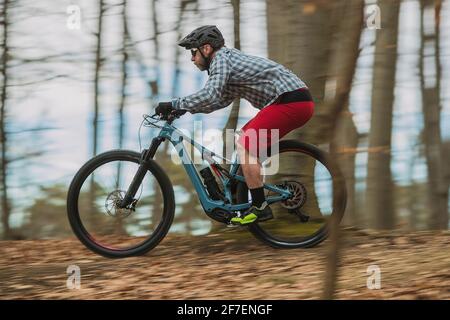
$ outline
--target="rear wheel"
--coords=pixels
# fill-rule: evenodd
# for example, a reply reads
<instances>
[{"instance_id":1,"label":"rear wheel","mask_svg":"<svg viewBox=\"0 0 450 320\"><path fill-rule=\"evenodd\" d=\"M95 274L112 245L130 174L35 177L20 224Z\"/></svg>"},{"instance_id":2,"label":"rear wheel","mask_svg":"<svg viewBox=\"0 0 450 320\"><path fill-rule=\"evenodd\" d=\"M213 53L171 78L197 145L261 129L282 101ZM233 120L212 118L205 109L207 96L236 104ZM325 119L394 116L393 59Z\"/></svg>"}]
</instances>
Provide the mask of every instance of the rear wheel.
<instances>
[{"instance_id":1,"label":"rear wheel","mask_svg":"<svg viewBox=\"0 0 450 320\"><path fill-rule=\"evenodd\" d=\"M278 152L273 151L272 155L262 163L262 174L264 182L281 186L293 192L293 197L285 201L271 204L274 219L259 223L253 223L247 227L257 238L274 247L285 248L298 248L315 246L327 238L331 216L341 220L346 206L346 191L344 179L336 165L331 162L328 154L313 145L291 140L280 141ZM237 189L237 203L249 202L250 194L246 185L240 182ZM266 197L274 194L266 192Z\"/></svg>"}]
</instances>

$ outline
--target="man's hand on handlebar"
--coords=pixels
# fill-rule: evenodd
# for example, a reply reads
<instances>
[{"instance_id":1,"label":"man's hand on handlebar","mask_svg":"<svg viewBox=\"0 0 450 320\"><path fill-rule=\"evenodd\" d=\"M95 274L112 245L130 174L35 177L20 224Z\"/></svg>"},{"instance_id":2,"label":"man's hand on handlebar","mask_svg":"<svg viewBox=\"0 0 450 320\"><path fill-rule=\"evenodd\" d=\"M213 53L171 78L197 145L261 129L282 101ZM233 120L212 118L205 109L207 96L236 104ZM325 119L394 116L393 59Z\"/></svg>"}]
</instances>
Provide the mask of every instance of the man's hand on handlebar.
<instances>
[{"instance_id":1,"label":"man's hand on handlebar","mask_svg":"<svg viewBox=\"0 0 450 320\"><path fill-rule=\"evenodd\" d=\"M186 113L186 110L180 110L174 109L171 102L160 102L156 108L154 113L158 115L162 118L160 119L168 120L171 116L175 118L177 118Z\"/></svg>"},{"instance_id":2,"label":"man's hand on handlebar","mask_svg":"<svg viewBox=\"0 0 450 320\"><path fill-rule=\"evenodd\" d=\"M161 117L166 117L170 114L173 109L172 103L170 102L159 102L155 110L155 113Z\"/></svg>"}]
</instances>

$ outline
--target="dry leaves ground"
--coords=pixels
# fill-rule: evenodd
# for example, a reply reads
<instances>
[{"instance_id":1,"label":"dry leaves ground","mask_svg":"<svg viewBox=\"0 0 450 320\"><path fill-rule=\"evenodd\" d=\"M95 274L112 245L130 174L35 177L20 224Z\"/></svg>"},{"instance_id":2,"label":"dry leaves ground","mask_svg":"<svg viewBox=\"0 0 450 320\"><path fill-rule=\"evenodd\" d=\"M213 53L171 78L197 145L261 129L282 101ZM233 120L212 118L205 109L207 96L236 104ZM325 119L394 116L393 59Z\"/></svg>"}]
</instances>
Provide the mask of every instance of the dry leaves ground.
<instances>
[{"instance_id":1,"label":"dry leaves ground","mask_svg":"<svg viewBox=\"0 0 450 320\"><path fill-rule=\"evenodd\" d=\"M256 299L318 299L321 295L328 242L311 249L285 250L274 249L260 243L242 231L231 231L195 237L168 235L157 248L143 256L118 260L112 260L93 254L82 246L76 239L58 240L0 241L0 299ZM450 232L378 233L363 231L344 231L342 257L339 273L337 299L450 299ZM375 264L381 269L381 290L371 290L367 288L367 267ZM81 288L71 290L66 287L68 265L78 265L81 270Z\"/></svg>"}]
</instances>

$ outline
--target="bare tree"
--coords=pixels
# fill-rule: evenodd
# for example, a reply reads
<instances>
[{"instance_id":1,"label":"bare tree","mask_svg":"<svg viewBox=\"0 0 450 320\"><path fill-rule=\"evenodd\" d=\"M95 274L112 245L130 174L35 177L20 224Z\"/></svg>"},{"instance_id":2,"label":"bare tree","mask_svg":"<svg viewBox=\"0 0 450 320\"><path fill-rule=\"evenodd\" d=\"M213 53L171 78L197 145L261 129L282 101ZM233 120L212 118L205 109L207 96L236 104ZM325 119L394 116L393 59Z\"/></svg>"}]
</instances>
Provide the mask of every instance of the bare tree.
<instances>
[{"instance_id":1,"label":"bare tree","mask_svg":"<svg viewBox=\"0 0 450 320\"><path fill-rule=\"evenodd\" d=\"M1 196L2 221L3 227L3 238L8 239L11 235L11 231L9 223L10 209L8 194L7 175L8 164L7 153L6 115L7 92L8 82L8 74L9 46L8 29L10 23L8 13L10 2L9 0L4 0L2 9L3 25L3 37L1 46L3 50L1 58L1 73L3 82L2 82L0 102L0 122L1 156L1 166L0 179L2 195Z\"/></svg>"},{"instance_id":2,"label":"bare tree","mask_svg":"<svg viewBox=\"0 0 450 320\"><path fill-rule=\"evenodd\" d=\"M130 39L128 30L127 13L127 0L123 0L122 22L123 22L123 37L122 57L121 72L122 76L121 83L121 96L120 100L118 113L119 117L119 130L118 134L119 138L119 148L121 149L123 148L124 132L124 125L125 127L124 118L124 110L126 101L127 77L128 79L127 68L128 59L127 44Z\"/></svg>"},{"instance_id":3,"label":"bare tree","mask_svg":"<svg viewBox=\"0 0 450 320\"><path fill-rule=\"evenodd\" d=\"M421 0L421 31L420 72L424 126L423 136L425 145L425 153L427 162L428 184L428 206L430 213L428 224L431 229L447 229L449 221L448 206L448 182L446 180L448 165L444 158L443 144L441 140L440 123L440 112L441 108L440 104L441 70L442 68L440 60L440 23L441 1ZM434 21L424 21L424 15L426 10L435 10ZM434 66L433 74L429 75L425 74L425 62L434 60L434 64L429 64L428 67ZM425 48L432 48L434 52L434 56L425 56Z\"/></svg>"},{"instance_id":4,"label":"bare tree","mask_svg":"<svg viewBox=\"0 0 450 320\"><path fill-rule=\"evenodd\" d=\"M316 144L325 143L325 136L324 132L329 126L329 122L337 119L327 115L331 108L323 108L327 75L329 71L330 56L333 31L339 20L338 13L335 9L335 2L313 1L299 1L287 0L277 1L267 0L267 16L268 48L269 57L289 68L304 80L311 92L316 106L313 118L304 126L300 129L293 130L287 137L293 139ZM305 205L304 210L309 212L312 218L323 219L322 213L320 209L316 192L314 175L316 163L298 155L295 160L280 159L279 174L289 173L290 178L296 179L301 177L302 183L308 186L308 201ZM295 169L302 168L302 173Z\"/></svg>"},{"instance_id":5,"label":"bare tree","mask_svg":"<svg viewBox=\"0 0 450 320\"><path fill-rule=\"evenodd\" d=\"M157 99L159 92L158 83L161 79L161 76L158 61L159 63L159 33L157 9L156 4L158 0L150 0L151 10L152 34L151 36L144 40L134 40L128 26L128 22L123 22L127 24L127 32L126 49L127 61L132 60L137 63L139 72L141 77L145 82L151 94L150 105L153 109L155 100ZM140 42L149 40L153 41L152 59L153 59L154 64L149 66L145 61L144 55L137 45ZM148 68L155 68L155 73L153 78L148 78Z\"/></svg>"},{"instance_id":6,"label":"bare tree","mask_svg":"<svg viewBox=\"0 0 450 320\"><path fill-rule=\"evenodd\" d=\"M226 138L226 133L228 129L236 130L239 115L240 105L240 99L235 99L232 106L228 119L224 127L223 132L223 154L226 158L227 143L231 143ZM241 49L240 42L240 0L230 0L233 7L234 36L234 47L237 49Z\"/></svg>"},{"instance_id":7,"label":"bare tree","mask_svg":"<svg viewBox=\"0 0 450 320\"><path fill-rule=\"evenodd\" d=\"M332 56L328 78L337 84L334 99L326 103L326 108L330 109L331 114L335 114L335 120L330 123L329 132L330 136L326 139L331 141L330 155L333 159L337 159L340 164L344 165L346 177L354 178L354 151L350 152L350 160L346 151L341 150L349 143L354 148L357 142L357 134L355 125L349 116L348 106L350 93L360 50L359 47L363 22L363 16L364 1L340 1L336 3L337 16L342 17L346 14L348 18L340 20L334 38ZM326 274L324 284L323 299L334 299L336 287L340 256L340 241L339 218L335 215L330 222L330 238ZM345 203L345 192L334 187L333 202L333 207L338 207L340 203ZM348 179L347 184L349 189L354 191L354 179ZM338 208L343 210L346 208Z\"/></svg>"},{"instance_id":8,"label":"bare tree","mask_svg":"<svg viewBox=\"0 0 450 320\"><path fill-rule=\"evenodd\" d=\"M369 219L369 225L374 228L383 229L391 229L395 227L395 215L393 201L393 185L390 167L391 159L391 145L392 123L397 53L397 40L399 13L400 1L380 0L378 4L382 13L382 28L377 31L374 65L372 100L371 123L369 135L369 149L366 198L366 208Z\"/></svg>"},{"instance_id":9,"label":"bare tree","mask_svg":"<svg viewBox=\"0 0 450 320\"><path fill-rule=\"evenodd\" d=\"M182 27L181 23L185 14L186 9L187 10L188 6L192 5L196 14L198 10L198 0L180 0L180 9L178 13L178 18L176 24L175 29L177 33L177 39L181 39L182 35ZM175 70L173 79L172 84L172 97L174 97L178 94L178 90L180 77L180 50L179 46L176 46L174 56L174 66ZM167 153L169 144L166 140L163 144L162 152ZM158 55L158 44L159 43L155 42L155 55ZM155 24L154 26L155 32L157 31L156 16L155 17ZM157 38L157 32L155 33L155 38ZM154 7L153 12L157 9Z\"/></svg>"},{"instance_id":10,"label":"bare tree","mask_svg":"<svg viewBox=\"0 0 450 320\"><path fill-rule=\"evenodd\" d=\"M442 144L442 149L443 163L449 163L450 161L450 140L444 140ZM450 171L447 167L444 173L443 171L443 173L447 186L447 190L450 186Z\"/></svg>"},{"instance_id":11,"label":"bare tree","mask_svg":"<svg viewBox=\"0 0 450 320\"><path fill-rule=\"evenodd\" d=\"M106 8L104 0L99 0L99 12L97 34L96 32L97 41L95 55L95 65L94 88L94 115L92 120L93 132L93 147L92 152L94 156L98 153L98 123L99 107L100 85L100 72L103 60L102 57L102 34L104 14Z\"/></svg>"},{"instance_id":12,"label":"bare tree","mask_svg":"<svg viewBox=\"0 0 450 320\"><path fill-rule=\"evenodd\" d=\"M333 31L339 20L333 13L335 4L331 1L287 0L267 0L267 16L268 46L269 58L279 62L292 70L304 80L310 90L316 104L315 116L301 130L295 130L289 136L295 139L318 144L324 142L323 126L327 126L331 117L327 115L329 110L321 107L324 100L327 77L329 66Z\"/></svg>"},{"instance_id":13,"label":"bare tree","mask_svg":"<svg viewBox=\"0 0 450 320\"><path fill-rule=\"evenodd\" d=\"M355 158L358 140L359 138L353 118L353 114L349 111L349 97L358 58L360 52L359 47L360 40L363 21L363 1L358 0L344 3L340 2L336 2L335 16L342 17L348 17L338 21L336 32L334 33L333 48L329 71L327 81L333 84L334 94L331 94L330 100L325 102L324 108L329 110L329 118L336 121L331 121L326 140L331 142L333 157L338 160L339 166L342 170L345 178L347 189L348 198L346 211L344 217L344 221L349 225L355 224L357 220L355 209Z\"/></svg>"},{"instance_id":14,"label":"bare tree","mask_svg":"<svg viewBox=\"0 0 450 320\"><path fill-rule=\"evenodd\" d=\"M355 174L356 168L356 156L359 139L359 135L354 121L353 120L353 114L349 109L349 104L346 103L343 110L340 115L335 132L335 138L339 164L345 179L347 191L347 205L342 222L343 225L348 226L361 227L361 219L356 212L358 212L356 204L356 178Z\"/></svg>"},{"instance_id":15,"label":"bare tree","mask_svg":"<svg viewBox=\"0 0 450 320\"><path fill-rule=\"evenodd\" d=\"M187 9L189 5L193 5L196 13L198 9L198 0L180 0L180 9L178 13L178 17L175 28L177 32L177 39L181 39L183 35L181 26L182 27L181 23ZM180 50L179 46L176 46L175 51L174 62L175 70L174 77L172 83L172 95L173 97L178 94L178 90L180 78Z\"/></svg>"},{"instance_id":16,"label":"bare tree","mask_svg":"<svg viewBox=\"0 0 450 320\"><path fill-rule=\"evenodd\" d=\"M106 10L106 6L104 0L99 0L99 6L98 27L96 37L97 37L97 41L95 53L95 64L94 87L94 115L92 120L93 136L93 145L92 154L93 156L97 155L98 149L98 121L99 111L100 89L100 72L103 61L101 50L102 50L102 34L104 14ZM92 175L90 183L89 203L91 207L91 214L89 217L91 225L96 225L96 218L95 214L96 210L95 200L97 195L98 188L95 182L94 175Z\"/></svg>"},{"instance_id":17,"label":"bare tree","mask_svg":"<svg viewBox=\"0 0 450 320\"><path fill-rule=\"evenodd\" d=\"M158 0L153 0L151 1L152 11L152 18L153 36L154 44L153 57L155 64L159 61L159 41L158 37L159 35L158 18L156 10L157 10L156 5L156 1ZM152 81L150 81L150 86L152 94L153 97L157 97L159 93L158 83L158 79L160 79L159 67L160 66L156 65L156 69L157 70L156 75L156 79Z\"/></svg>"},{"instance_id":18,"label":"bare tree","mask_svg":"<svg viewBox=\"0 0 450 320\"><path fill-rule=\"evenodd\" d=\"M311 121L299 130L296 130L288 137L317 144L324 143L330 143L335 130L336 120L347 104L358 54L358 49L362 23L362 13L363 1L295 1L285 0L281 1L267 0L267 21L269 49L269 57L283 64L291 69L305 81L313 95L316 105L316 112ZM327 274L323 298L332 298L334 291L335 281L337 273L338 243L337 221L331 221L333 239L329 254ZM286 166L301 167L304 172L302 178L306 175L313 176L314 168L297 162L288 164L280 163L280 171ZM335 83L336 87L334 97L325 101L325 91L327 83ZM308 201L313 202L315 197L313 187L308 195ZM355 14L348 14L347 10L351 10ZM336 141L331 147L337 148Z\"/></svg>"}]
</instances>

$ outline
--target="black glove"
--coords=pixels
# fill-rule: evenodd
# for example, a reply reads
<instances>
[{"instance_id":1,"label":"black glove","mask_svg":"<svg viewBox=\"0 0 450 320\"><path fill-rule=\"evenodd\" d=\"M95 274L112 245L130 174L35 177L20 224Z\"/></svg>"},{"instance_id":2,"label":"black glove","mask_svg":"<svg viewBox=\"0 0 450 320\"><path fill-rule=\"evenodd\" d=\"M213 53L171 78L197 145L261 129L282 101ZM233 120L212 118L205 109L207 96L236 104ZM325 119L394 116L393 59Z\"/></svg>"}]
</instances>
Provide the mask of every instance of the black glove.
<instances>
[{"instance_id":1,"label":"black glove","mask_svg":"<svg viewBox=\"0 0 450 320\"><path fill-rule=\"evenodd\" d=\"M172 112L173 115L178 118L179 117L180 117L186 113L188 111L184 109L174 109Z\"/></svg>"},{"instance_id":2,"label":"black glove","mask_svg":"<svg viewBox=\"0 0 450 320\"><path fill-rule=\"evenodd\" d=\"M156 108L155 111L156 114L161 116L165 117L169 115L173 109L172 103L170 102L160 102Z\"/></svg>"}]
</instances>

